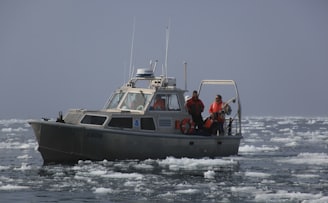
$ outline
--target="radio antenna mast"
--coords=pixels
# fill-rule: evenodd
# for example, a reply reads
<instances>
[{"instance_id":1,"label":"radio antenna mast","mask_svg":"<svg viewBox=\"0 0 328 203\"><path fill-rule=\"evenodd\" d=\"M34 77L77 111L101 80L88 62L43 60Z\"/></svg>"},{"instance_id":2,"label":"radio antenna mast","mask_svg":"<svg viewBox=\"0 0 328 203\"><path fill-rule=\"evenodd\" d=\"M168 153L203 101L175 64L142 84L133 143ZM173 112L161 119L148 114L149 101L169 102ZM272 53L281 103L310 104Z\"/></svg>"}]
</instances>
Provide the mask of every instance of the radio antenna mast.
<instances>
[{"instance_id":1,"label":"radio antenna mast","mask_svg":"<svg viewBox=\"0 0 328 203\"><path fill-rule=\"evenodd\" d=\"M131 78L134 70L132 70L133 58L134 45L135 29L136 19L134 16L133 20L133 24L132 37L131 47L130 54L130 60L129 75L130 73L129 78Z\"/></svg>"},{"instance_id":2,"label":"radio antenna mast","mask_svg":"<svg viewBox=\"0 0 328 203\"><path fill-rule=\"evenodd\" d=\"M166 28L166 47L165 62L165 72L167 78L167 71L168 55L168 51L169 41L170 25L170 19L168 25Z\"/></svg>"}]
</instances>

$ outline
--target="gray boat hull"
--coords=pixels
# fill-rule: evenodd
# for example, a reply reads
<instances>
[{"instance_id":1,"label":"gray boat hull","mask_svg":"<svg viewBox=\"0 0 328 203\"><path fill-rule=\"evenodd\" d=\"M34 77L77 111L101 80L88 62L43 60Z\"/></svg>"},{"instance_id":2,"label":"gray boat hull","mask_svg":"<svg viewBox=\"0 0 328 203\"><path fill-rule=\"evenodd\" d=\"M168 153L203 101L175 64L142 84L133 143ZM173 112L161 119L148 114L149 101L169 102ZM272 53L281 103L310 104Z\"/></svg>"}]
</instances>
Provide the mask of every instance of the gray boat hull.
<instances>
[{"instance_id":1,"label":"gray boat hull","mask_svg":"<svg viewBox=\"0 0 328 203\"><path fill-rule=\"evenodd\" d=\"M33 129L39 145L38 149L42 156L44 163L73 163L82 160L91 160L95 161L108 160L138 159L142 160L147 159L163 159L170 156L178 158L186 157L193 158L201 158L206 157L211 158L234 155L237 155L242 136L206 136L194 135L172 134L156 134L153 132L140 132L128 131L117 129L113 129L89 127L55 122L41 121L31 121L29 122Z\"/></svg>"}]
</instances>

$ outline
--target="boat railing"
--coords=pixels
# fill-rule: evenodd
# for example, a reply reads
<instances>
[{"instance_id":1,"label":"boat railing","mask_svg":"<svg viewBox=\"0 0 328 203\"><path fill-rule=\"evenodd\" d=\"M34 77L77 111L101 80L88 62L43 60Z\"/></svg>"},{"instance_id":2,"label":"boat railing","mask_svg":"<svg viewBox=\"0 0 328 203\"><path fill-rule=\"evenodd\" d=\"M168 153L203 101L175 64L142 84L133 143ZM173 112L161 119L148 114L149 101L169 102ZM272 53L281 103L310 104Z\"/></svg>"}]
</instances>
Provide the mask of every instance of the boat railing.
<instances>
[{"instance_id":1,"label":"boat railing","mask_svg":"<svg viewBox=\"0 0 328 203\"><path fill-rule=\"evenodd\" d=\"M229 86L233 86L234 91L234 95L232 98L225 102L226 104L235 103L237 108L234 115L231 117L227 117L226 120L225 125L226 131L224 132L228 132L228 134L230 129L232 133L233 130L236 130L236 133L234 134L241 135L241 107L239 94L236 82L233 80L202 80L199 87L198 92L200 94L204 85L214 85Z\"/></svg>"}]
</instances>

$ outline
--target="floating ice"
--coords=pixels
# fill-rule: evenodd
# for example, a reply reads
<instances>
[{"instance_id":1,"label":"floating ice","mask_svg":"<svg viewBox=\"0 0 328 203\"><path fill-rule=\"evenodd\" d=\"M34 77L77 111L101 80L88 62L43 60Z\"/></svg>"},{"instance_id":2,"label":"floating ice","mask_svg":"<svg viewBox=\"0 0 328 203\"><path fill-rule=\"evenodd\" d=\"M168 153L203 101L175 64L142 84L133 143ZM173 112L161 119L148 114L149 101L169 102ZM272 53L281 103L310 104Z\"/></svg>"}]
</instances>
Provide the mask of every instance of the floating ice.
<instances>
[{"instance_id":1,"label":"floating ice","mask_svg":"<svg viewBox=\"0 0 328 203\"><path fill-rule=\"evenodd\" d=\"M215 169L220 166L235 165L238 163L232 159L227 160L223 159L203 159L185 158L181 158L179 159L171 157L167 157L166 159L158 161L158 164L163 167L169 167L169 169L175 171L183 169L186 170L211 170Z\"/></svg>"},{"instance_id":2,"label":"floating ice","mask_svg":"<svg viewBox=\"0 0 328 203\"><path fill-rule=\"evenodd\" d=\"M232 187L229 189L233 192L237 192L248 193L254 193L252 192L259 190L255 187Z\"/></svg>"},{"instance_id":3,"label":"floating ice","mask_svg":"<svg viewBox=\"0 0 328 203\"><path fill-rule=\"evenodd\" d=\"M14 169L15 170L21 170L19 171L29 170L33 167L29 166L28 167L28 163L23 163L22 162L21 167L17 168L16 166Z\"/></svg>"},{"instance_id":4,"label":"floating ice","mask_svg":"<svg viewBox=\"0 0 328 203\"><path fill-rule=\"evenodd\" d=\"M293 164L300 164L319 165L327 165L328 163L328 155L325 153L301 153L294 157L288 157L284 159L278 160L276 161L279 162Z\"/></svg>"},{"instance_id":5,"label":"floating ice","mask_svg":"<svg viewBox=\"0 0 328 203\"><path fill-rule=\"evenodd\" d=\"M18 128L2 128L1 131L4 132L8 132L6 133L13 132L24 132L28 131L28 129L20 127Z\"/></svg>"},{"instance_id":6,"label":"floating ice","mask_svg":"<svg viewBox=\"0 0 328 203\"><path fill-rule=\"evenodd\" d=\"M271 174L260 172L245 172L245 176L256 177L262 177L263 178L271 176L269 175Z\"/></svg>"},{"instance_id":7,"label":"floating ice","mask_svg":"<svg viewBox=\"0 0 328 203\"><path fill-rule=\"evenodd\" d=\"M210 179L214 179L215 177L215 172L211 170L204 172L204 178Z\"/></svg>"},{"instance_id":8,"label":"floating ice","mask_svg":"<svg viewBox=\"0 0 328 203\"><path fill-rule=\"evenodd\" d=\"M6 170L10 168L9 166L1 166L0 164L0 172L2 170Z\"/></svg>"},{"instance_id":9,"label":"floating ice","mask_svg":"<svg viewBox=\"0 0 328 203\"><path fill-rule=\"evenodd\" d=\"M176 193L185 194L192 194L201 192L197 189L187 189L183 190L177 190Z\"/></svg>"},{"instance_id":10,"label":"floating ice","mask_svg":"<svg viewBox=\"0 0 328 203\"><path fill-rule=\"evenodd\" d=\"M292 175L298 178L301 178L308 179L321 177L319 175L315 174L294 174L296 175Z\"/></svg>"},{"instance_id":11,"label":"floating ice","mask_svg":"<svg viewBox=\"0 0 328 203\"><path fill-rule=\"evenodd\" d=\"M292 192L281 190L278 191L274 193L265 194L265 193L260 194L256 194L255 199L257 201L269 202L273 202L277 201L278 202L283 199L286 200L291 200L295 201L300 200L311 200L312 203L312 200L319 199L323 196L321 195L323 194L300 193L302 192Z\"/></svg>"},{"instance_id":12,"label":"floating ice","mask_svg":"<svg viewBox=\"0 0 328 203\"><path fill-rule=\"evenodd\" d=\"M3 190L17 190L28 189L30 188L26 186L22 186L9 184L7 185L0 186L0 191Z\"/></svg>"},{"instance_id":13,"label":"floating ice","mask_svg":"<svg viewBox=\"0 0 328 203\"><path fill-rule=\"evenodd\" d=\"M269 146L263 145L259 147L251 145L243 145L245 146L240 146L239 148L239 152L249 153L250 152L256 152L273 151L278 151L279 149L279 147L275 146Z\"/></svg>"},{"instance_id":14,"label":"floating ice","mask_svg":"<svg viewBox=\"0 0 328 203\"><path fill-rule=\"evenodd\" d=\"M125 173L117 172L113 172L108 174L102 175L102 177L111 178L115 178L130 179L142 179L143 177L143 175L136 173Z\"/></svg>"},{"instance_id":15,"label":"floating ice","mask_svg":"<svg viewBox=\"0 0 328 203\"><path fill-rule=\"evenodd\" d=\"M94 193L98 194L102 194L113 193L114 190L110 188L99 187L101 188L96 188L92 189L94 190Z\"/></svg>"},{"instance_id":16,"label":"floating ice","mask_svg":"<svg viewBox=\"0 0 328 203\"><path fill-rule=\"evenodd\" d=\"M0 120L0 125L8 126L14 124L27 124L28 120L16 119L10 119L6 120Z\"/></svg>"}]
</instances>

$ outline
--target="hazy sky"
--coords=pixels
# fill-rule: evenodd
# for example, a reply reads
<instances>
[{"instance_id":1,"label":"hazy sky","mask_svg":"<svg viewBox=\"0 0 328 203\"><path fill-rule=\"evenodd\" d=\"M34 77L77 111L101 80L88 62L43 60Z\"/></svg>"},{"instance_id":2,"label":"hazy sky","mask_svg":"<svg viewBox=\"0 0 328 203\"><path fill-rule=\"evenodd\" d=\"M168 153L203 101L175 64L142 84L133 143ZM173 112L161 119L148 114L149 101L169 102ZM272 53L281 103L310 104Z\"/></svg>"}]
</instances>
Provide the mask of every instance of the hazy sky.
<instances>
[{"instance_id":1,"label":"hazy sky","mask_svg":"<svg viewBox=\"0 0 328 203\"><path fill-rule=\"evenodd\" d=\"M168 61L168 75L177 77L179 87L184 87L183 74L183 62L188 61L188 87L190 91L197 89L201 79L235 79L239 88L244 116L262 115L267 116L328 116L328 0L229 0L225 1L213 0L58 0L0 0L0 119L15 118L27 118L56 117L59 110L65 112L71 108L82 108L95 109L102 108L110 94L127 79L129 65L133 23L136 18L134 53L134 66L139 67L149 67L149 61L158 59L161 67L165 60L165 29L170 20L170 35ZM216 93L205 93L211 97Z\"/></svg>"}]
</instances>

